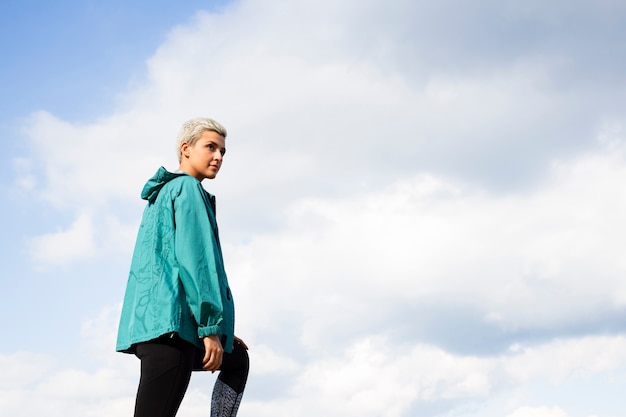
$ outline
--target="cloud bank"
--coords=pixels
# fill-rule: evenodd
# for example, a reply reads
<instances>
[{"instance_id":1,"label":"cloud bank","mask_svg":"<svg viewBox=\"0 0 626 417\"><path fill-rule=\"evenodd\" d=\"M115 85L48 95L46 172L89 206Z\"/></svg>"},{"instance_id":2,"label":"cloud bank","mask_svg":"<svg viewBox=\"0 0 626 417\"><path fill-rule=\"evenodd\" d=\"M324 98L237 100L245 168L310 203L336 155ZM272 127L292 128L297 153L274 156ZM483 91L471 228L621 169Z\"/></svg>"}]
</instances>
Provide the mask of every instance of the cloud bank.
<instances>
[{"instance_id":1,"label":"cloud bank","mask_svg":"<svg viewBox=\"0 0 626 417\"><path fill-rule=\"evenodd\" d=\"M570 417L620 414L615 398L590 406L574 393L586 386L605 392L624 377L626 365L623 317L626 300L624 249L626 185L622 71L619 45L625 8L615 2L481 2L337 1L333 3L246 0L231 4L219 13L199 12L190 23L176 27L147 63L145 83L121 94L117 108L95 121L75 124L43 111L32 115L23 130L32 152L15 163L23 174L17 185L32 198L72 218L62 227L33 236L29 246L34 263L51 271L92 262L125 263L129 256L142 203L137 197L143 183L161 164L175 170L174 138L180 123L199 114L214 117L229 129L228 152L219 179L204 185L218 196L218 213L227 267L238 306L238 333L250 344L253 368L242 416L445 416ZM47 415L107 415L131 412L137 368L134 359L104 352L100 363L82 366L52 366L53 356L37 358L45 372L11 384L16 371L5 373L0 408L3 414L26 415L45 402ZM105 335L84 333L83 339L95 352L112 350L117 310L102 299L103 315L95 321ZM210 385L208 378L196 377L182 409L189 415L206 415ZM30 352L3 354L1 361L20 369ZM552 398L538 394L546 383ZM25 398L38 398L25 408Z\"/></svg>"}]
</instances>

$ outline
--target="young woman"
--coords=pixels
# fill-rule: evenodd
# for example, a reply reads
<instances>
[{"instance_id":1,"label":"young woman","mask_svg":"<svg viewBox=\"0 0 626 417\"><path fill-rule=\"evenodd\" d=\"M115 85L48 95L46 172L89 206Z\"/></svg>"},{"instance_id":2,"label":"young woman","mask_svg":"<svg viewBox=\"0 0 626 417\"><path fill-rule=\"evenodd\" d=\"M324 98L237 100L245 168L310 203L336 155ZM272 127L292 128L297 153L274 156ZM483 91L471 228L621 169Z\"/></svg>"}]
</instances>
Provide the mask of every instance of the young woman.
<instances>
[{"instance_id":1,"label":"young woman","mask_svg":"<svg viewBox=\"0 0 626 417\"><path fill-rule=\"evenodd\" d=\"M226 129L212 119L198 118L184 123L178 137L177 152L180 163L179 170L172 173L161 167L144 187L141 196L147 203L139 230L131 265L118 333L117 351L135 354L141 361L141 373L135 407L135 417L164 417L175 416L186 391L192 370L220 371L212 394L211 417L236 416L248 376L249 360L245 343L234 335L234 306L224 267L215 214L215 198L202 187L201 180L215 178L221 166L225 152Z\"/></svg>"}]
</instances>

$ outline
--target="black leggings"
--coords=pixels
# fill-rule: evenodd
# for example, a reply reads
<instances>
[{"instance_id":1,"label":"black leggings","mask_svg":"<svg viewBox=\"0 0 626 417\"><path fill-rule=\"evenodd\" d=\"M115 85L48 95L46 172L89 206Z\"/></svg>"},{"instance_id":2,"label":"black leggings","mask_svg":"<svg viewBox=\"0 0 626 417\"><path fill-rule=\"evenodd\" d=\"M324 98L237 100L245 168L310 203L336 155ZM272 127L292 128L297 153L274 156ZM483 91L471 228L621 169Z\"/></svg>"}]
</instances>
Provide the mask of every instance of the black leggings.
<instances>
[{"instance_id":1,"label":"black leggings","mask_svg":"<svg viewBox=\"0 0 626 417\"><path fill-rule=\"evenodd\" d=\"M204 352L176 335L169 335L147 342L141 343L136 346L136 355L141 361L141 375L137 394L134 417L171 417L175 416L185 394L193 370L202 370L202 361ZM244 391L249 369L249 360L247 352L240 343L235 342L231 353L224 353L223 359L218 379L229 386L238 394Z\"/></svg>"}]
</instances>

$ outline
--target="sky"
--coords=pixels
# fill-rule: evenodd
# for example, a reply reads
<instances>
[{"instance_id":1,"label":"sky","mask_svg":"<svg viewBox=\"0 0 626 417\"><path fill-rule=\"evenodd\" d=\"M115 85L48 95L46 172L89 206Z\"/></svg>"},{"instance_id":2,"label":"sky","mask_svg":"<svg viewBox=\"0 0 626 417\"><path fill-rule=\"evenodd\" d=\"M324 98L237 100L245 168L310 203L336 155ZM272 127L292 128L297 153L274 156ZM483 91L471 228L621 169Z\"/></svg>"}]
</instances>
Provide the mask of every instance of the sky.
<instances>
[{"instance_id":1,"label":"sky","mask_svg":"<svg viewBox=\"0 0 626 417\"><path fill-rule=\"evenodd\" d=\"M227 152L218 178L203 183L217 198L217 214L228 277L237 303L237 333L250 347L251 373L239 416L479 417L614 417L626 415L623 393L626 382L626 221L626 109L622 98L626 96L626 3L615 0L492 1L335 0L331 1L225 0L172 2L4 2L0 7L0 94L0 190L3 196L1 301L0 414L16 416L131 416L139 373L137 358L114 352L118 320L136 233L144 205L138 194L158 166L176 170L175 135L185 119L212 116L228 129ZM194 374L179 415L207 416L214 375Z\"/></svg>"}]
</instances>

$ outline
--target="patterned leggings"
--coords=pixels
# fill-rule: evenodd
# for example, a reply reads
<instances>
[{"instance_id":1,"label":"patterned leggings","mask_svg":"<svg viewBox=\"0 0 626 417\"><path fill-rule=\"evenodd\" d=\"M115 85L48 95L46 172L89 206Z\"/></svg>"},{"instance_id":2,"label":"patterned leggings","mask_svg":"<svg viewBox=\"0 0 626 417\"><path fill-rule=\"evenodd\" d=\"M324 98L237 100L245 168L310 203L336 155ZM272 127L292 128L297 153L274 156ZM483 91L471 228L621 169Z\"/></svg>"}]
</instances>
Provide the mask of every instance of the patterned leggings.
<instances>
[{"instance_id":1,"label":"patterned leggings","mask_svg":"<svg viewBox=\"0 0 626 417\"><path fill-rule=\"evenodd\" d=\"M136 346L136 355L141 361L141 374L135 406L135 417L175 417L184 396L193 370L202 370L202 364L203 352L190 343L181 339L175 335L169 335L147 342L141 343ZM232 417L236 416L246 383L249 369L249 360L247 352L240 343L235 342L232 353L224 353L223 361L213 391L211 407L211 417Z\"/></svg>"}]
</instances>

